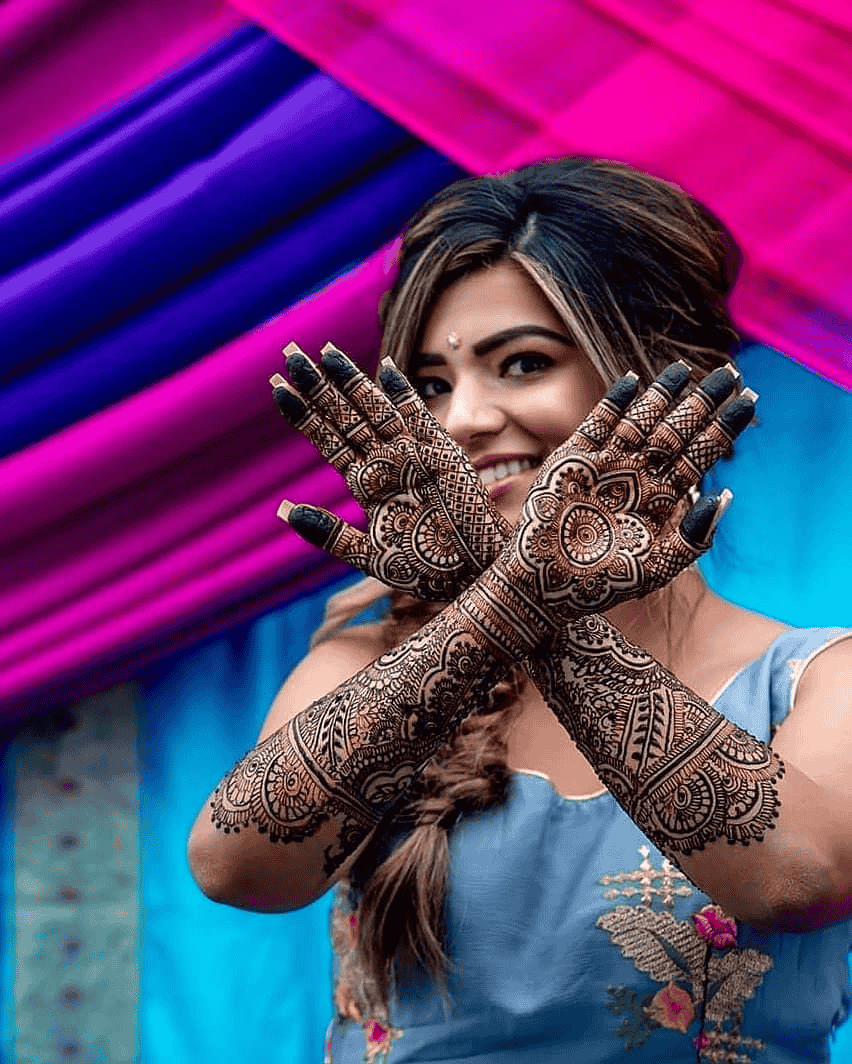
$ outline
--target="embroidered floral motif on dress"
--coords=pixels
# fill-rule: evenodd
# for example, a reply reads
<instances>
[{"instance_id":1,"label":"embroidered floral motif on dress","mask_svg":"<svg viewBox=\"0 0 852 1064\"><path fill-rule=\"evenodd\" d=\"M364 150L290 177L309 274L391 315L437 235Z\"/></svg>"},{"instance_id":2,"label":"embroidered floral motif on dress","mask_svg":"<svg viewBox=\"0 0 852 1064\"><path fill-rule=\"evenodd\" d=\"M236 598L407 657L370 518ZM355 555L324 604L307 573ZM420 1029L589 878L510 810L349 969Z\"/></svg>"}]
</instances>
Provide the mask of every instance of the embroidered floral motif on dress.
<instances>
[{"instance_id":1,"label":"embroidered floral motif on dress","mask_svg":"<svg viewBox=\"0 0 852 1064\"><path fill-rule=\"evenodd\" d=\"M688 898L695 892L684 875L663 857L660 870L652 867L649 846L638 848L642 859L638 871L606 875L600 880L607 898L639 899L632 904L622 904L600 916L596 925L609 933L611 940L634 965L662 987L643 996L632 987L610 987L608 1009L622 1019L617 1032L630 1050L642 1044L660 1028L675 1030L692 1039L699 1060L727 1064L752 1064L751 1052L763 1052L765 1043L741 1034L745 1002L753 997L773 963L772 958L752 949L737 949L737 923L716 905L706 905L681 922L673 914L675 897ZM662 910L653 908L658 898L662 903Z\"/></svg>"}]
</instances>

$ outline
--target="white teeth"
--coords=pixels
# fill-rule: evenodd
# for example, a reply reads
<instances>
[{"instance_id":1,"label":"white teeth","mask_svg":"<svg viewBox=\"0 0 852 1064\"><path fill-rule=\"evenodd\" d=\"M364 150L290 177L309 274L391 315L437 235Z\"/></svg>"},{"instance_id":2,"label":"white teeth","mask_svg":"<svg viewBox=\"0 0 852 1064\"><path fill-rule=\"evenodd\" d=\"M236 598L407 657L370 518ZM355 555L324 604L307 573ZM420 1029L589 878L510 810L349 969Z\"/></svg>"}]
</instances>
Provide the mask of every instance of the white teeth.
<instances>
[{"instance_id":1,"label":"white teeth","mask_svg":"<svg viewBox=\"0 0 852 1064\"><path fill-rule=\"evenodd\" d=\"M480 475L482 482L486 486L504 479L509 476L518 474L535 467L539 463L528 459L511 460L507 463L498 463L481 470Z\"/></svg>"}]
</instances>

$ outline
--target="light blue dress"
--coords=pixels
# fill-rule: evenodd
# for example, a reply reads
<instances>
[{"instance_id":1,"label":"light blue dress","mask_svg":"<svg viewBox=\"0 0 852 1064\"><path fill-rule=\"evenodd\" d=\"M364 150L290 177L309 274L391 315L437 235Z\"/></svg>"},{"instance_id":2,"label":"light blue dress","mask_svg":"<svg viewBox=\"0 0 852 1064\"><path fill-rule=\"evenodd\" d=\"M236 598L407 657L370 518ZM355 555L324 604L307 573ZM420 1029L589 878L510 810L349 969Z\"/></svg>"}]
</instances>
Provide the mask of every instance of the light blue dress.
<instances>
[{"instance_id":1,"label":"light blue dress","mask_svg":"<svg viewBox=\"0 0 852 1064\"><path fill-rule=\"evenodd\" d=\"M810 1064L827 1061L829 1034L846 1018L850 1004L848 952L852 943L852 921L807 934L777 934L731 921L662 856L605 791L590 798L564 799L546 778L535 773L514 772L505 803L459 821L450 832L450 869L447 896L448 945L455 968L448 983L452 1002L447 1014L430 980L421 975L400 985L385 1025L336 1019L329 1029L326 1058L336 1064L436 1062L443 1064L659 1064L692 1064L696 1059L744 1064ZM734 677L714 700L720 712L765 742L788 713L802 669L821 649L851 634L841 629L790 630L775 640L763 657Z\"/></svg>"}]
</instances>

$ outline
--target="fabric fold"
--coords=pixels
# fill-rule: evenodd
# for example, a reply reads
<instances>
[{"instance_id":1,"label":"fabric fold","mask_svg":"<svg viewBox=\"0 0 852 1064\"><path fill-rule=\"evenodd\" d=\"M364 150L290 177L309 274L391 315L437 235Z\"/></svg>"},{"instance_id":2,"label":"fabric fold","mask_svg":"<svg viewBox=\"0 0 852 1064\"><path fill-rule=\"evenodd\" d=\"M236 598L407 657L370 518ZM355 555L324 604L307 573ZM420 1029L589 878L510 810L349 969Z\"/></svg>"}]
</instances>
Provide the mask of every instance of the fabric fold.
<instances>
[{"instance_id":1,"label":"fabric fold","mask_svg":"<svg viewBox=\"0 0 852 1064\"><path fill-rule=\"evenodd\" d=\"M577 153L621 160L678 183L716 211L742 243L748 264L733 303L735 316L750 334L842 386L852 389L852 254L846 234L852 231L852 143L848 121L852 92L846 73L852 63L848 8L832 0L807 5L778 0L683 0L676 4L640 4L619 0L543 0L532 8L519 2L502 5L499 20L487 4L448 5L445 0L309 0L295 7L277 0L234 0L241 11L465 168L478 173L501 171L544 158Z\"/></svg>"}]
</instances>

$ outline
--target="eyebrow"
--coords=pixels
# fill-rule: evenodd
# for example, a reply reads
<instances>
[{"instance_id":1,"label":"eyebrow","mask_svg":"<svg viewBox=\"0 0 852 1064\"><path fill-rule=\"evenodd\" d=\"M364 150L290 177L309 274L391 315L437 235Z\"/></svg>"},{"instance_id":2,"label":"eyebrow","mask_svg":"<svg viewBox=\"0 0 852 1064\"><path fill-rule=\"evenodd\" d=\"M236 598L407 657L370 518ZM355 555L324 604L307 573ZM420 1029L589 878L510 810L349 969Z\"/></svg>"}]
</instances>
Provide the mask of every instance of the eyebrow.
<instances>
[{"instance_id":1,"label":"eyebrow","mask_svg":"<svg viewBox=\"0 0 852 1064\"><path fill-rule=\"evenodd\" d=\"M568 346L574 346L573 340L567 335L556 331L544 326L531 324L511 327L497 332L475 343L472 348L474 354L478 356L486 355L497 348L516 339L529 336L537 336L556 341ZM440 365L445 363L445 358L439 354L432 354L420 352L412 360L418 366Z\"/></svg>"}]
</instances>

